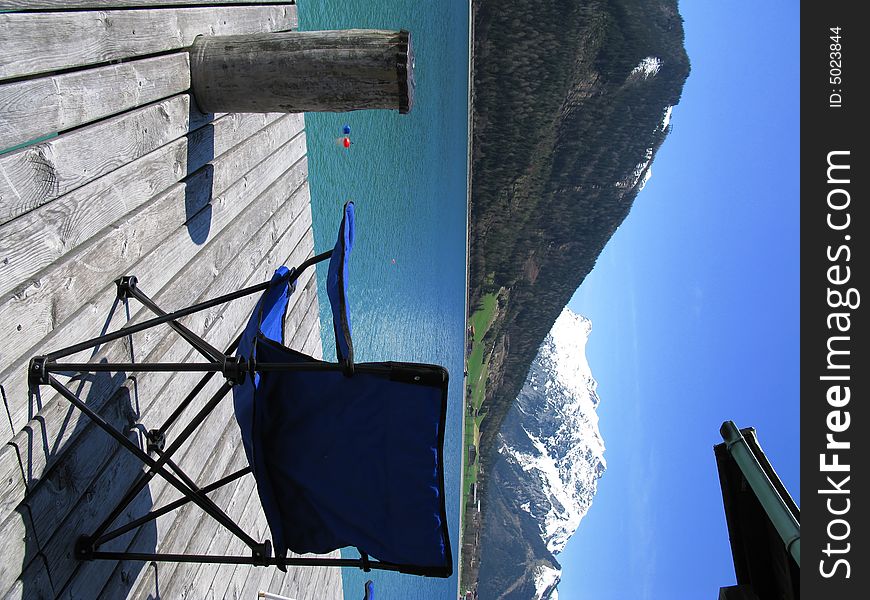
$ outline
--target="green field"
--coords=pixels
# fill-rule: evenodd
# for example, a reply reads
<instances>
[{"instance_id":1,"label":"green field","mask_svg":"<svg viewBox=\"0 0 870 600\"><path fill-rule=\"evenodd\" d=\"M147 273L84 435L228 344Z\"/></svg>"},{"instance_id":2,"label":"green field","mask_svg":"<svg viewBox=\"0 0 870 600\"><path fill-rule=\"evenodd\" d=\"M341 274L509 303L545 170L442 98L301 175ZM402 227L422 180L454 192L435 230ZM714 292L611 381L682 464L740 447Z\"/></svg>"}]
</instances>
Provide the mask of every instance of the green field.
<instances>
[{"instance_id":1,"label":"green field","mask_svg":"<svg viewBox=\"0 0 870 600\"><path fill-rule=\"evenodd\" d=\"M487 379L489 356L484 356L484 347L483 340L496 314L497 302L497 294L488 294L481 299L481 307L470 316L470 325L474 330L471 352L467 362L466 418L463 445L463 453L465 468L463 475L463 507L466 506L469 497L471 484L477 481L478 460L472 466L468 464L468 449L472 443L479 448L480 426L486 414L479 412L485 395L485 384Z\"/></svg>"}]
</instances>

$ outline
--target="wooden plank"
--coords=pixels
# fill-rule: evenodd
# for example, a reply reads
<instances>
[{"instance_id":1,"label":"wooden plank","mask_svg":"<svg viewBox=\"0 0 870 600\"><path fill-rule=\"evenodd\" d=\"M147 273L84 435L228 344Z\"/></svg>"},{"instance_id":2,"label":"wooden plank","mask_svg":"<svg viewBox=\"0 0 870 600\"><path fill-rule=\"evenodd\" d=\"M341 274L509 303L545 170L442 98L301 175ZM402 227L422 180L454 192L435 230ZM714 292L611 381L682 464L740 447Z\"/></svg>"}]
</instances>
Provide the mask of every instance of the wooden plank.
<instances>
[{"instance_id":1,"label":"wooden plank","mask_svg":"<svg viewBox=\"0 0 870 600\"><path fill-rule=\"evenodd\" d=\"M208 589L214 575L214 570L207 565L201 565L194 563L178 563L172 577L167 580L161 591L168 598L201 598ZM183 552L187 554L204 554L225 555L232 535L210 517L204 516L183 547ZM232 497L222 508L244 530L249 533L254 511L246 511L245 507L251 507L252 502L259 506L259 499L256 492L253 477L245 477L234 486ZM237 555L247 555L251 550L243 546L235 546ZM207 578L210 573L211 577L204 586L200 577Z\"/></svg>"},{"instance_id":2,"label":"wooden plank","mask_svg":"<svg viewBox=\"0 0 870 600\"><path fill-rule=\"evenodd\" d=\"M82 504L51 540L46 551L46 556L55 586L63 586L62 596L73 598L97 598L100 590L111 576L117 563L112 561L94 561L90 563L77 563L71 556L72 543L81 531L93 528L106 515L101 503L97 505ZM218 421L210 418L209 426L198 431L192 445L175 458L182 467L194 472L196 468L205 466L208 474L210 467L195 450L199 447L209 447L228 454L233 461L234 455L232 449L219 443L222 434L227 428L227 418L217 427ZM173 490L164 490L165 494L160 501L153 485L138 497L132 508L125 512L118 522L123 523L146 512L157 503L161 504L180 495ZM146 538L146 550L152 553L158 545L162 529L158 523L153 522L137 532ZM128 533L106 544L105 548L110 551L123 551L136 532ZM135 564L131 570L128 566L127 577L128 581L143 574ZM182 512L202 512L194 505L187 505ZM209 496L218 500L227 492L220 490ZM110 462L109 470L124 460ZM124 474L115 470L110 475ZM223 411L226 418L229 411ZM137 566L141 569L142 563Z\"/></svg>"},{"instance_id":3,"label":"wooden plank","mask_svg":"<svg viewBox=\"0 0 870 600\"><path fill-rule=\"evenodd\" d=\"M43 10L76 9L82 8L93 9L169 6L191 6L231 4L235 5L250 4L264 5L271 4L281 4L290 5L295 4L295 0L0 0L0 10Z\"/></svg>"},{"instance_id":4,"label":"wooden plank","mask_svg":"<svg viewBox=\"0 0 870 600\"><path fill-rule=\"evenodd\" d=\"M0 150L11 147L48 134L60 132L186 91L190 86L189 57L187 51L169 55L0 85ZM54 187L48 175L60 159L45 153L40 157L49 173L37 172L37 179L49 188ZM1 194L0 205L13 197Z\"/></svg>"},{"instance_id":5,"label":"wooden plank","mask_svg":"<svg viewBox=\"0 0 870 600\"><path fill-rule=\"evenodd\" d=\"M70 414L65 400L59 397L47 398L38 420L14 438L22 457L28 482L42 477L45 470L59 458L56 449L66 445L82 417L77 412ZM232 278L233 271L226 273L227 282L217 288L209 287L211 281L223 282L224 269L215 268L213 260L217 255L224 259L227 254L241 249L240 239L230 238L217 245L213 245L206 254L200 254L196 263L187 265L182 274L190 274L199 282L199 286L181 285L168 286L152 296L158 303L182 304L187 305L200 299L199 294L211 290L209 298L234 289L239 280ZM97 410L118 386L118 382L102 377L85 382L80 391L81 396L87 399L93 409ZM156 346L165 335L165 329L156 337L139 336L136 342L137 356L144 357ZM123 360L124 348L110 349L101 353L108 359L114 361ZM256 228L253 215L251 221L242 222L241 232L250 232L246 241L250 241ZM160 254L146 265L157 271L164 263ZM266 210L279 201L260 198ZM151 315L143 309L133 319L138 320ZM182 342L185 354L191 349ZM145 291L149 279L145 277L143 285ZM218 313L217 309L202 318ZM180 356L167 360L181 360ZM252 216L250 210L244 216ZM138 384L142 386L142 375ZM174 335L170 339L177 340Z\"/></svg>"},{"instance_id":6,"label":"wooden plank","mask_svg":"<svg viewBox=\"0 0 870 600\"><path fill-rule=\"evenodd\" d=\"M0 449L0 522L15 510L23 496L24 489L24 479L18 454L15 447L5 443Z\"/></svg>"},{"instance_id":7,"label":"wooden plank","mask_svg":"<svg viewBox=\"0 0 870 600\"><path fill-rule=\"evenodd\" d=\"M314 321L314 322L305 343L306 348L312 348L311 352L307 352L314 357L323 360L323 351L321 331L321 327L319 321Z\"/></svg>"},{"instance_id":8,"label":"wooden plank","mask_svg":"<svg viewBox=\"0 0 870 600\"><path fill-rule=\"evenodd\" d=\"M170 533L161 540L162 550L178 550L179 540L188 540L192 532L200 528L197 520L179 515ZM173 563L168 563L160 565L160 576L162 581L170 581L177 578L176 574L181 565ZM138 590L132 597L147 597L155 592L148 579L140 583ZM315 289L316 283L313 277L305 288L307 296L316 297ZM238 450L238 430L234 429L234 445ZM160 589L161 594L165 593L165 589ZM292 331L288 328L288 335ZM296 340L295 335L291 338ZM193 597L201 597L197 595Z\"/></svg>"},{"instance_id":9,"label":"wooden plank","mask_svg":"<svg viewBox=\"0 0 870 600\"><path fill-rule=\"evenodd\" d=\"M190 587L198 597L205 597L209 594L213 597L217 597L212 591L216 579L220 578L221 582L226 582L233 571L233 565L224 565L212 563L199 565ZM261 535L262 531L257 529L256 524L263 512L258 492L251 477L251 491L239 517L239 525L256 540L269 539ZM242 555L250 551L236 536L224 535L221 540L215 535L215 545L209 548L209 552L217 552L227 555ZM227 586L223 583L218 583L222 588Z\"/></svg>"},{"instance_id":10,"label":"wooden plank","mask_svg":"<svg viewBox=\"0 0 870 600\"><path fill-rule=\"evenodd\" d=\"M177 539L186 539L190 532L196 528L198 522L187 516L178 515L175 521L179 521L179 527L173 527L169 534L161 538L162 548L168 549L176 548ZM231 446L236 452L224 451L219 448L211 455L220 457L227 455L244 456L238 452L239 435L235 424L232 424L233 431L228 433L232 439ZM139 590L133 597L139 596L144 597L153 596L159 591L155 589L151 578L143 577L138 586ZM169 563L159 565L160 581L166 581L172 578L177 565ZM315 288L316 282L312 276L305 287L306 293L316 297ZM117 584L110 581L105 589L112 589L113 593L118 591ZM131 546L132 550L142 551L143 547L138 543L138 539ZM264 531L258 529L256 538L262 539ZM117 579L117 568L112 580ZM170 514L165 519L170 520ZM123 568L123 562L118 568ZM162 587L159 593L164 593ZM227 472L233 470L228 468Z\"/></svg>"},{"instance_id":11,"label":"wooden plank","mask_svg":"<svg viewBox=\"0 0 870 600\"><path fill-rule=\"evenodd\" d=\"M206 515L197 507L188 504L183 508L158 519L159 536L156 550L161 552L182 551L186 541L192 538L200 527L210 528L211 518ZM171 598L165 592L166 586L170 586L179 563L159 563L157 570L160 586L156 590L149 578L139 578L129 589L127 598L153 598L155 593L159 593L161 598ZM212 465L210 469L214 474L213 480L236 470L244 464L243 453L238 452L237 439L229 427L215 448L231 457L229 464L224 472L215 472ZM209 496L219 504L226 504L236 486L229 485L214 492ZM105 589L108 596L117 595L120 590L113 587L114 574L109 580ZM156 549L152 545L151 552Z\"/></svg>"},{"instance_id":12,"label":"wooden plank","mask_svg":"<svg viewBox=\"0 0 870 600\"><path fill-rule=\"evenodd\" d=\"M0 225L99 178L205 125L214 119L214 115L201 113L195 108L189 95L183 94L65 134L11 153L0 155Z\"/></svg>"},{"instance_id":13,"label":"wooden plank","mask_svg":"<svg viewBox=\"0 0 870 600\"><path fill-rule=\"evenodd\" d=\"M302 346L308 348L313 347L320 348L319 323L318 319L312 319L303 324L300 333L303 341ZM329 357L334 361L334 355ZM310 355L320 358L314 354Z\"/></svg>"},{"instance_id":14,"label":"wooden plank","mask_svg":"<svg viewBox=\"0 0 870 600\"><path fill-rule=\"evenodd\" d=\"M82 564L74 556L75 540L84 533L90 533L107 514L100 501L106 489L103 484L103 480L120 480L124 478L129 482L142 469L136 464L134 469L128 461L116 460L108 463L98 479L86 490L82 501L77 507L75 513L70 515L44 544L43 549L51 578L56 588L62 590L75 570L81 568ZM121 523L142 515L151 505L151 495L145 490L125 509L119 518ZM107 545L110 550L116 548L115 544L123 544L123 538ZM94 561L95 568L100 569L102 561ZM154 537L153 528L146 528L147 533ZM96 597L94 596L70 596L65 597Z\"/></svg>"},{"instance_id":15,"label":"wooden plank","mask_svg":"<svg viewBox=\"0 0 870 600\"><path fill-rule=\"evenodd\" d=\"M301 117L288 115L250 137L227 155L223 150L256 129L265 119L257 115L229 115L206 128L211 131L199 135L212 138L219 157L206 163L208 153L198 149L196 141L187 143L194 152L181 154L189 157L187 169L203 166L180 183L171 186L165 193L147 201L140 210L132 212L123 220L75 253L65 256L34 280L26 281L0 300L0 328L7 327L13 338L5 348L0 347L0 364L10 365L0 376L6 388L7 402L15 406L15 400L9 400L10 388L4 381L10 371L15 372L36 352L36 346L41 342L43 348L57 348L92 337L109 311L91 317L75 336L57 340L51 333L103 289L156 247L209 198L209 194L222 195L231 179L239 179L288 139L297 134L301 125ZM100 191L107 185L101 182ZM188 233L187 244L192 243Z\"/></svg>"},{"instance_id":16,"label":"wooden plank","mask_svg":"<svg viewBox=\"0 0 870 600\"><path fill-rule=\"evenodd\" d=\"M5 443L0 449L0 524L0 552L3 559L0 563L0 594L4 594L14 587L27 563L33 559L38 549L33 532L28 509L20 504L24 490L24 482L19 459L15 447ZM21 544L21 540L26 540L26 544Z\"/></svg>"},{"instance_id":17,"label":"wooden plank","mask_svg":"<svg viewBox=\"0 0 870 600\"><path fill-rule=\"evenodd\" d=\"M217 571L211 585L203 596L218 600L224 598L237 598L240 591L248 577L259 576L272 569L255 568L248 565L222 565ZM251 534L255 539L271 539L271 534L259 499L257 496L254 500L256 512L253 522L250 528ZM228 549L228 553L237 553L242 551L233 547L234 541Z\"/></svg>"},{"instance_id":18,"label":"wooden plank","mask_svg":"<svg viewBox=\"0 0 870 600\"><path fill-rule=\"evenodd\" d=\"M102 589L97 589L95 593L88 585L86 591L93 593L89 596L79 596L71 595L71 597L130 598L136 597L136 587L146 590L143 595L147 598L168 598L164 593L165 585L169 577L163 569L170 563L154 563L148 570L140 569L142 562L124 560L116 563L104 562L109 566L114 568L109 577L96 577L97 583L106 582ZM85 591L83 586L94 580L80 571L71 581L68 589L76 592ZM149 541L142 542L139 534L128 548L133 552L155 552L154 544ZM169 526L162 521L167 517L161 517L157 522L158 540L163 540L167 534L166 530ZM182 510L177 516L177 520L191 520L198 516ZM227 449L229 456L237 456L232 447ZM220 442L215 445L215 449L224 449ZM165 499L161 498L156 501L163 504ZM216 473L214 480L222 475Z\"/></svg>"},{"instance_id":19,"label":"wooden plank","mask_svg":"<svg viewBox=\"0 0 870 600\"><path fill-rule=\"evenodd\" d=\"M191 45L197 35L225 35L289 30L297 27L296 10L293 5L210 7L35 13L0 13L0 28L7 42L0 57L0 80L52 71L108 62L185 48Z\"/></svg>"},{"instance_id":20,"label":"wooden plank","mask_svg":"<svg viewBox=\"0 0 870 600\"><path fill-rule=\"evenodd\" d=\"M146 405L151 401L158 397L161 397L161 402L152 403L152 407L166 414L157 415L160 417L152 421L151 418L155 415L152 415L150 409L146 416L150 419L145 422L147 423L151 423L151 426L162 421L174 405L171 401L171 392L164 387L164 392L159 394L141 394L139 397L139 401L140 405ZM154 388L154 382L147 381L148 378L144 374L139 377L139 383L140 391L144 388ZM115 487L110 478L108 481L104 476L101 481L101 490L114 489ZM235 322L240 325L243 321L245 315L249 314L250 306L244 307L244 314L236 315ZM216 322L220 325L226 325L231 324L233 320L222 319ZM83 518L82 509L77 509L75 515L80 522ZM224 405L227 410L231 410L231 403L224 403ZM50 495L56 495L58 492L50 488L49 491ZM123 461L127 457L123 452L119 458ZM215 388L220 383L219 378L215 378ZM57 580L61 575L54 572L53 574ZM180 387L179 389L189 389L189 385ZM228 339L231 332L227 332L224 336ZM105 513L107 509L105 506L103 510L97 512ZM262 277L262 273L258 272L257 275ZM197 468L192 472L198 472ZM228 342L223 339L224 344ZM233 328L234 332L238 328ZM101 494L106 495L105 491ZM43 500L42 505L46 504ZM51 556L51 558L56 558L58 557ZM210 335L208 339L212 339ZM119 486L122 488L127 486ZM193 359L193 356L188 357ZM172 389L175 389L174 384ZM213 447L210 445L206 447ZM178 394L177 390L175 393Z\"/></svg>"},{"instance_id":21,"label":"wooden plank","mask_svg":"<svg viewBox=\"0 0 870 600\"><path fill-rule=\"evenodd\" d=\"M221 569L218 573L209 590L207 597L217 600L221 598L235 600L240 600L244 598L241 594L246 582L250 578L262 579L269 571L269 569L257 568L246 565L235 565L232 570ZM256 535L256 539L266 539L271 537L264 514L261 511L252 529L252 535ZM255 595L249 595L248 598L255 598Z\"/></svg>"},{"instance_id":22,"label":"wooden plank","mask_svg":"<svg viewBox=\"0 0 870 600\"><path fill-rule=\"evenodd\" d=\"M25 600L40 599L51 600L55 599L55 593L49 577L46 563L43 554L37 554L34 560L30 562L9 590L2 595L3 600Z\"/></svg>"},{"instance_id":23,"label":"wooden plank","mask_svg":"<svg viewBox=\"0 0 870 600\"><path fill-rule=\"evenodd\" d=\"M87 436L81 440L76 440L58 468L50 470L45 481L33 488L27 503L36 516L35 525L40 538L47 538L71 509L102 465L101 457L107 456L116 444L105 435L95 437ZM244 226L230 232L235 239L220 238L218 247L214 249L230 253L236 252L247 256L264 255L273 242L268 231L256 232L257 227L288 227L293 216L293 199L278 206L275 218L269 219L271 211L281 200L269 202L262 198L260 203L253 205L254 210L244 213ZM153 417L146 411L158 395L169 401L174 395L169 391L162 393L153 388L145 375L139 375L137 379L138 391L136 402L140 412L148 415L150 427L156 426L161 419ZM130 405L129 401L113 399L101 414L106 420L116 426L122 426L129 418L121 407ZM164 361L181 361L186 353L187 360L198 359L184 342L177 340L176 351L153 359ZM191 381L199 378L196 373L178 377L179 383L175 385L181 389L189 389L194 384L185 384L185 380ZM215 320L213 314L200 315L203 322ZM220 339L216 342L225 347L230 340ZM279 181L279 185L287 182L286 178ZM219 314L219 308L212 313ZM288 223L281 225L282 220ZM222 260L217 257L211 260ZM178 350L183 352L179 357Z\"/></svg>"},{"instance_id":24,"label":"wooden plank","mask_svg":"<svg viewBox=\"0 0 870 600\"><path fill-rule=\"evenodd\" d=\"M15 586L24 569L31 561L35 559L39 551L39 546L34 535L29 510L25 507L18 507L3 519L0 523L0 550L2 558L0 562L0 592L4 593Z\"/></svg>"},{"instance_id":25,"label":"wooden plank","mask_svg":"<svg viewBox=\"0 0 870 600\"><path fill-rule=\"evenodd\" d=\"M224 321L218 321L218 323L222 323ZM209 268L211 268L210 264L209 266L208 264ZM92 454L91 456L93 456ZM102 512L104 512L103 510ZM141 399L140 400L141 402Z\"/></svg>"},{"instance_id":26,"label":"wooden plank","mask_svg":"<svg viewBox=\"0 0 870 600\"><path fill-rule=\"evenodd\" d=\"M23 429L13 440L20 452L27 477L32 481L41 478L48 467L58 458L56 449L66 446L81 417L76 413L70 413L69 407L64 405L66 401L59 398L47 399L39 419ZM213 231L216 235L225 225L224 221L233 219L250 200L230 195L222 210L212 215L216 220ZM148 275L143 280L161 283L158 274L166 271L164 258L162 254L141 265L144 270L138 272ZM99 394L112 394L116 386L103 380L87 383L89 390L92 383L96 384L93 399L92 409L99 410ZM152 296L159 302L186 302L197 298L182 298L178 293L188 290L190 286L180 289L176 286L173 290ZM105 355L114 360L123 360L122 349ZM202 266L214 272L212 276L223 272L204 261ZM178 342L186 354L190 347L179 339L170 338ZM107 289L104 300L110 305L111 300ZM117 326L123 323L122 317L116 315ZM183 355L168 360L182 360ZM292 179L283 182L292 186ZM143 382L141 375L139 381L140 389ZM274 201L279 204L284 196L279 196L280 200ZM186 264L188 260L182 260L179 264ZM139 356L143 356L148 353L144 350ZM218 319L210 313L212 320ZM16 383L26 385L23 380ZM271 205L264 203L268 210ZM206 282L202 282L207 292ZM144 315L146 311L140 311L140 315ZM236 248L230 245L230 251ZM221 289L216 295L225 291ZM99 313L105 315L105 310Z\"/></svg>"},{"instance_id":27,"label":"wooden plank","mask_svg":"<svg viewBox=\"0 0 870 600\"><path fill-rule=\"evenodd\" d=\"M187 467L189 473L201 473L206 477L200 481L214 480L230 471L236 470L244 462L244 455L238 452L239 434L232 416L231 402L223 402L199 431L192 445L181 448L187 451L193 464L185 463L184 458L180 462L183 467ZM96 597L99 592L101 583L105 581L114 563L103 561L96 561L80 566L64 593L72 597ZM127 564L120 573L116 568L109 583L105 589L112 589L109 597L117 597L121 595L117 588L110 588L109 585L121 585L125 589L129 589L135 573L135 566ZM243 462L233 465L226 471L219 471L210 478L208 472L211 467L202 468L203 456L210 461L218 460L223 465L232 458ZM178 495L160 479L151 483L151 491L154 503L163 504L163 495L168 491L174 495ZM237 314L234 319L222 319L216 322L216 327L226 327L230 321L239 324L235 332L239 332L245 316L249 314L251 307L247 306L242 313ZM163 412L158 421L165 417L173 406L167 399L165 394L161 394L161 402L154 402L151 408ZM154 382L147 380L158 378L165 374L155 374L157 377L140 377L140 387L154 387ZM224 431L224 439L228 446L224 448L213 439L214 433ZM219 414L223 414L223 421L231 425L216 428L212 422ZM152 535L145 547L133 548L142 551L154 551L154 536ZM166 529L165 523L171 522L174 518L172 513L159 520L161 532ZM111 464L126 460L126 454L122 452ZM263 272L256 272L248 278L261 280ZM56 579L67 576L64 571L52 573ZM192 507L188 509L197 517L201 515L200 510ZM150 572L140 572L138 575L146 579L151 576ZM83 518L82 510L75 512L79 523ZM165 550L167 543L159 534L158 539ZM100 482L101 489L106 489L106 482L104 477ZM236 336L226 332L223 337L228 340ZM309 295L314 296L313 284L309 289ZM112 549L122 550L125 546L113 546ZM219 386L220 381L215 381L213 388ZM176 374L176 378L190 374ZM108 486L109 491L117 488L114 486ZM123 489L117 487L119 495ZM160 579L165 580L165 572ZM60 562L61 570L64 562ZM201 439L204 434L207 438Z\"/></svg>"},{"instance_id":28,"label":"wooden plank","mask_svg":"<svg viewBox=\"0 0 870 600\"><path fill-rule=\"evenodd\" d=\"M0 227L0 295L30 285L27 280L55 261L84 244L118 219L140 207L190 173L211 161L221 153L257 131L264 120L256 115L232 115L219 120L148 154L56 200L43 205ZM219 184L211 180L226 173L215 169L203 172L204 183ZM234 129L235 118L241 119L246 126Z\"/></svg>"}]
</instances>

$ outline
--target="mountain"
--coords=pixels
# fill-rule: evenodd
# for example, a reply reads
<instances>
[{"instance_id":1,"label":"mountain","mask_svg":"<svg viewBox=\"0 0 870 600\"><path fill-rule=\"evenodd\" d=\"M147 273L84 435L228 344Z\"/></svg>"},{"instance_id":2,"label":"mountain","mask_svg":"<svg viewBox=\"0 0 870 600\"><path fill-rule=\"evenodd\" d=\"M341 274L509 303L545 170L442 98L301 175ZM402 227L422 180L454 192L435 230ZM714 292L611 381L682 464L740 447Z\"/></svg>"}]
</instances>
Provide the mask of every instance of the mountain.
<instances>
[{"instance_id":1,"label":"mountain","mask_svg":"<svg viewBox=\"0 0 870 600\"><path fill-rule=\"evenodd\" d=\"M591 505L599 479L605 471L604 444L598 429L596 382L585 357L585 346L591 330L591 322L565 308L539 349L515 404L510 408L498 437L498 453L493 460L485 494L487 506L482 532L482 550L478 592L480 599L556 600L561 568L554 555L562 551Z\"/></svg>"},{"instance_id":2,"label":"mountain","mask_svg":"<svg viewBox=\"0 0 870 600\"><path fill-rule=\"evenodd\" d=\"M565 305L593 267L600 252L627 215L638 193L650 178L656 153L672 129L671 110L678 102L690 67L684 47L683 27L676 0L516 0L508 4L495 0L474 0L473 11L472 191L471 195L470 304L475 308L486 294L497 294L499 311L485 338L485 354L490 357L479 452L485 462L493 455L502 421L518 394L538 347Z\"/></svg>"},{"instance_id":3,"label":"mountain","mask_svg":"<svg viewBox=\"0 0 870 600\"><path fill-rule=\"evenodd\" d=\"M544 339L651 177L656 154L672 130L672 110L678 103L691 67L684 46L683 22L675 0L515 0L473 0L472 112L469 301L473 311L495 296L496 313L482 340L487 372L477 455L480 511L466 511L461 571L462 589L472 589L479 580L482 600L508 594L513 598L553 597L560 570L554 554L580 509L569 511L554 494L553 480L547 480L544 492L534 493L525 467L544 456L559 456L553 423L547 424L548 404L532 407L522 390ZM595 465L595 450L588 446L578 464ZM538 428L519 425L525 412L539 420ZM591 492L593 475L577 476ZM602 460L588 474L604 468Z\"/></svg>"}]
</instances>

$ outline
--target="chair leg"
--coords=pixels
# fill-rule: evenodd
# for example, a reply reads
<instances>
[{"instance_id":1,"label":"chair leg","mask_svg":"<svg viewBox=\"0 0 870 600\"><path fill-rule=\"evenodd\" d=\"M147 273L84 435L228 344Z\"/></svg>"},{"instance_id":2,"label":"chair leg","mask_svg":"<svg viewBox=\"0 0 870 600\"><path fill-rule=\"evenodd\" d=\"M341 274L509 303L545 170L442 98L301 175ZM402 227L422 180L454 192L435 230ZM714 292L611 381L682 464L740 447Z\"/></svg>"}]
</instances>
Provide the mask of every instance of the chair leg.
<instances>
[{"instance_id":1,"label":"chair leg","mask_svg":"<svg viewBox=\"0 0 870 600\"><path fill-rule=\"evenodd\" d=\"M128 492L122 502L113 513L112 521L106 520L93 536L85 536L77 549L79 556L84 557L88 552L87 543L94 538L102 535L111 523L136 496L153 477L158 474L246 544L253 549L263 546L241 529L229 516L201 492L192 490L174 476L163 469L170 457L211 412L229 391L233 385L227 382L222 386L173 443L159 460L154 460L131 441L95 413L54 377L49 375L50 385L129 451L149 467L149 471L145 472Z\"/></svg>"},{"instance_id":2,"label":"chair leg","mask_svg":"<svg viewBox=\"0 0 870 600\"><path fill-rule=\"evenodd\" d=\"M185 496L162 507L154 510L143 516L98 537L94 534L91 538L95 548L117 537L135 529L170 512L187 504L192 500ZM246 467L229 475L206 486L201 489L202 494L208 494L250 473L252 468Z\"/></svg>"},{"instance_id":3,"label":"chair leg","mask_svg":"<svg viewBox=\"0 0 870 600\"><path fill-rule=\"evenodd\" d=\"M206 358L213 362L218 362L224 359L225 354L210 344L201 337L177 321L169 321L169 326L185 339L196 350ZM135 277L129 276L117 281L120 296L123 290L125 299L131 297L137 300L150 310L159 316L167 316L166 312L159 308L152 299L142 292L137 285Z\"/></svg>"}]
</instances>

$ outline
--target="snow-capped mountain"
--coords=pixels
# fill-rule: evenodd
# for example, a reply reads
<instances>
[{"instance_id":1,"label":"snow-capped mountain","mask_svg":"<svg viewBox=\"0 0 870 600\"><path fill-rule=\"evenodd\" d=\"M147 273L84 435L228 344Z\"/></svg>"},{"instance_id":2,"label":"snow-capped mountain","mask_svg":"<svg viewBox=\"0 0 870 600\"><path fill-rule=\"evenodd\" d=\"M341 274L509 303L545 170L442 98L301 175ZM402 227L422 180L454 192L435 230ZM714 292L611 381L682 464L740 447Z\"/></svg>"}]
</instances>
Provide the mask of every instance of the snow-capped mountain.
<instances>
[{"instance_id":1,"label":"snow-capped mountain","mask_svg":"<svg viewBox=\"0 0 870 600\"><path fill-rule=\"evenodd\" d=\"M502 426L499 436L499 447L487 488L488 508L483 531L484 542L479 585L480 598L533 598L537 600L556 600L561 568L554 556L562 551L591 505L599 479L605 471L604 446L598 427L596 383L585 356L585 346L591 330L591 322L566 308L556 321L531 365L524 385ZM508 539L515 549L507 550Z\"/></svg>"}]
</instances>

